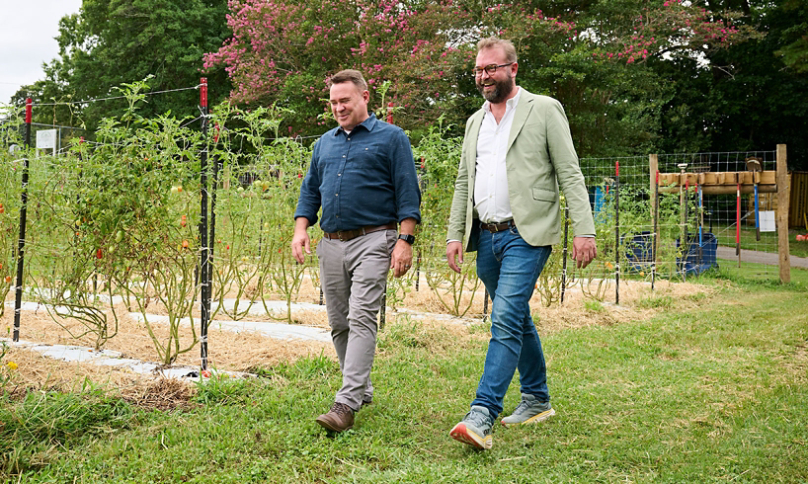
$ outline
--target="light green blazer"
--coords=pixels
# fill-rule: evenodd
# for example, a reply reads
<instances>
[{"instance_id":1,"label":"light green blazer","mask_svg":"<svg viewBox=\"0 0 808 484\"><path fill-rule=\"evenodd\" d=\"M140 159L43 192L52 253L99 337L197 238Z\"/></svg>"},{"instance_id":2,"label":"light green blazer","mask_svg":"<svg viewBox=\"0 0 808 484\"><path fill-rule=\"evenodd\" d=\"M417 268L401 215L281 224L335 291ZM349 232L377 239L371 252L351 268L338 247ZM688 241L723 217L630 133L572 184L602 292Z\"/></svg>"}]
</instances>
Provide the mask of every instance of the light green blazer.
<instances>
[{"instance_id":1,"label":"light green blazer","mask_svg":"<svg viewBox=\"0 0 808 484\"><path fill-rule=\"evenodd\" d=\"M562 233L559 193L559 184L565 195L575 235L595 235L595 228L587 190L572 140L567 119L561 104L553 98L531 94L523 89L514 114L506 158L508 189L514 221L523 239L534 247L558 244ZM475 251L479 226L473 206L474 188L476 169L476 150L479 132L485 113L482 108L467 120L464 141L449 221L447 239L464 241L465 251Z\"/></svg>"}]
</instances>

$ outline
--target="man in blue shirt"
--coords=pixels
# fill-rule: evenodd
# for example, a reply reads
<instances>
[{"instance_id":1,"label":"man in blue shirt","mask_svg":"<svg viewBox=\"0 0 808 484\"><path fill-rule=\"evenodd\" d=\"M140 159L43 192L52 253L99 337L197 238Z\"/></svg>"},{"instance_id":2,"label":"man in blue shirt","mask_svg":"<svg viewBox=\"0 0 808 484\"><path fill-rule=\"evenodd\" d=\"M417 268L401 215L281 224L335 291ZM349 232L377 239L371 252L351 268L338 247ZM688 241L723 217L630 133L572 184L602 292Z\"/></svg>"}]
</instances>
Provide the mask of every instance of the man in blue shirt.
<instances>
[{"instance_id":1,"label":"man in blue shirt","mask_svg":"<svg viewBox=\"0 0 808 484\"><path fill-rule=\"evenodd\" d=\"M317 423L330 431L341 432L353 427L355 411L372 402L373 390L370 375L376 344L377 320L389 268L400 278L411 266L415 224L420 222L420 193L410 143L402 129L379 120L368 112L369 91L362 74L354 70L344 70L331 77L330 102L332 111L339 125L322 136L315 146L308 173L303 182L295 215L295 232L291 246L294 257L302 264L306 253L311 253L307 228L318 221L317 212L322 207L320 223L324 236L316 248L320 263L320 274L332 336L343 377L342 385L329 412L316 418ZM395 232L400 223L400 234Z\"/></svg>"}]
</instances>

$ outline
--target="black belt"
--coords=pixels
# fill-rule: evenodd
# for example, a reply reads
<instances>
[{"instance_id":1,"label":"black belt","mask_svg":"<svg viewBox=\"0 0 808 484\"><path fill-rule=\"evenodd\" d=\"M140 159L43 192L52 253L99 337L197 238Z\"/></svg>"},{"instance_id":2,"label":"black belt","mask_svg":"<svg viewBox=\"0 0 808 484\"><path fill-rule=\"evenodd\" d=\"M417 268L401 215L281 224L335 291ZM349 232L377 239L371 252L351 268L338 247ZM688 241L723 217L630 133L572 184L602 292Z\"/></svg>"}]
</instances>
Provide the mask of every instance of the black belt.
<instances>
[{"instance_id":1,"label":"black belt","mask_svg":"<svg viewBox=\"0 0 808 484\"><path fill-rule=\"evenodd\" d=\"M331 240L337 239L341 241L348 241L366 234L391 229L397 229L397 223L388 223L388 224L377 226L368 226L353 230L344 231L340 231L333 233L324 233L324 238Z\"/></svg>"},{"instance_id":2,"label":"black belt","mask_svg":"<svg viewBox=\"0 0 808 484\"><path fill-rule=\"evenodd\" d=\"M512 227L516 227L513 220L510 220L505 222L499 223L480 223L480 228L483 230L487 230L490 232L494 233L506 230Z\"/></svg>"}]
</instances>

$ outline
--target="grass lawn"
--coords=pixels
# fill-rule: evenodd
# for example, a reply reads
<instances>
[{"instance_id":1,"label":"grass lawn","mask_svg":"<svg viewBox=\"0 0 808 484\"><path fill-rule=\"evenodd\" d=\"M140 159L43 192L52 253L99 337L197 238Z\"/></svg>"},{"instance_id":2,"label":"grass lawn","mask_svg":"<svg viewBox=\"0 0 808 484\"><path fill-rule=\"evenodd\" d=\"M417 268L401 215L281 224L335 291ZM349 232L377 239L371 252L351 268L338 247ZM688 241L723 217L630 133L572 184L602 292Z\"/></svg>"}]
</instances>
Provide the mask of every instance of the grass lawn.
<instances>
[{"instance_id":1,"label":"grass lawn","mask_svg":"<svg viewBox=\"0 0 808 484\"><path fill-rule=\"evenodd\" d=\"M447 432L466 412L480 375L487 342L478 336L486 328L472 327L464 338L450 331L427 331L409 320L390 322L381 337L373 377L377 392L373 405L359 412L355 430L329 438L313 419L328 407L340 381L338 366L327 358L313 358L265 370L263 378L249 381L214 381L199 386L193 400L200 405L187 410L145 411L121 400L113 390L89 386L76 393L33 392L23 400L0 399L0 477L13 482L289 482L500 482L806 482L808 473L808 272L794 270L792 284L762 283L742 274L723 270L703 281L718 288L712 297L651 297L643 304L667 309L653 319L542 334L556 416L541 424L519 428L495 427L493 450L479 453L450 439ZM515 383L506 397L506 413L514 408L520 395Z\"/></svg>"}]
</instances>

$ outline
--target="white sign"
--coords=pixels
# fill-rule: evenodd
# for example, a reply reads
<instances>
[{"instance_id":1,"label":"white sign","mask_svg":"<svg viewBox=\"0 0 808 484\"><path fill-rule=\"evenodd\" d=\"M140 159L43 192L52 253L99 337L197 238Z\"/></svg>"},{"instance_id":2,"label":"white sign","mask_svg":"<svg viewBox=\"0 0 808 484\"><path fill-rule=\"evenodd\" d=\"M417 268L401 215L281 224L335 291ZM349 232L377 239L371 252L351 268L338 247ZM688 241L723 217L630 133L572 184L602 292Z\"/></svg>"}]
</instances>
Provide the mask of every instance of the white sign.
<instances>
[{"instance_id":1,"label":"white sign","mask_svg":"<svg viewBox=\"0 0 808 484\"><path fill-rule=\"evenodd\" d=\"M762 232L776 232L775 215L775 211L759 211L760 231Z\"/></svg>"},{"instance_id":2,"label":"white sign","mask_svg":"<svg viewBox=\"0 0 808 484\"><path fill-rule=\"evenodd\" d=\"M56 145L57 131L55 128L50 130L41 130L37 131L36 136L36 149L56 149Z\"/></svg>"}]
</instances>

